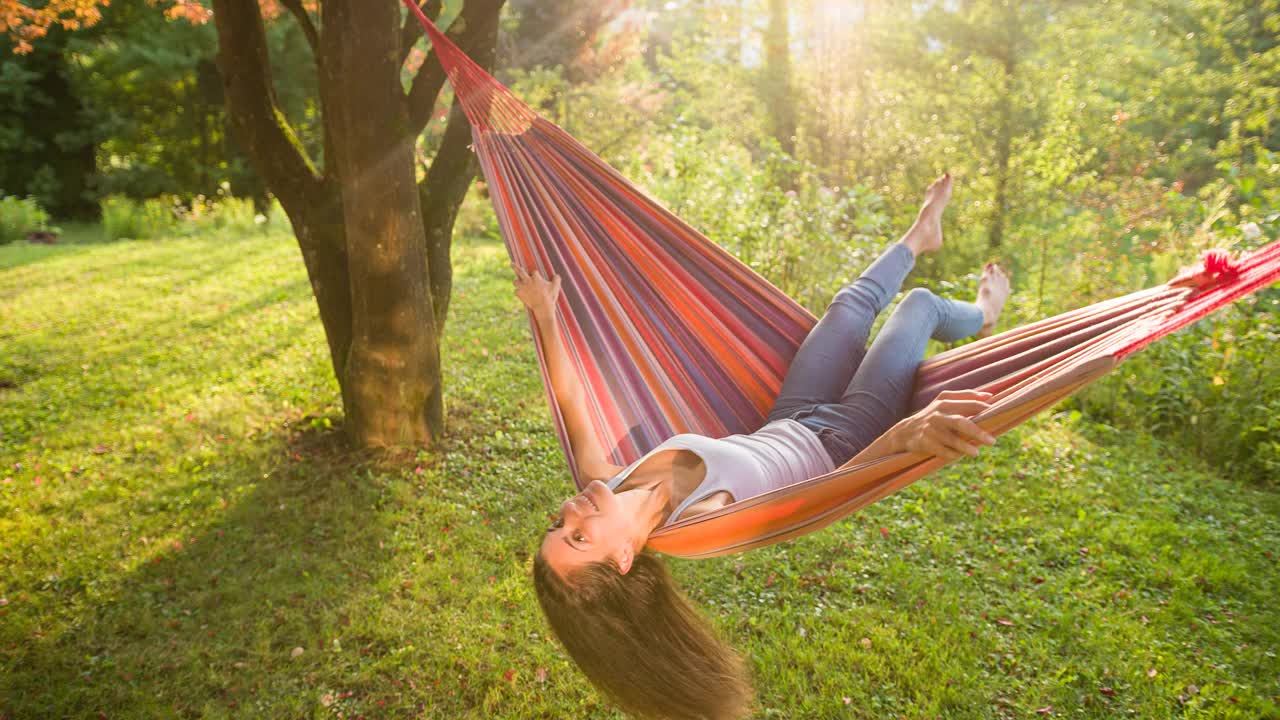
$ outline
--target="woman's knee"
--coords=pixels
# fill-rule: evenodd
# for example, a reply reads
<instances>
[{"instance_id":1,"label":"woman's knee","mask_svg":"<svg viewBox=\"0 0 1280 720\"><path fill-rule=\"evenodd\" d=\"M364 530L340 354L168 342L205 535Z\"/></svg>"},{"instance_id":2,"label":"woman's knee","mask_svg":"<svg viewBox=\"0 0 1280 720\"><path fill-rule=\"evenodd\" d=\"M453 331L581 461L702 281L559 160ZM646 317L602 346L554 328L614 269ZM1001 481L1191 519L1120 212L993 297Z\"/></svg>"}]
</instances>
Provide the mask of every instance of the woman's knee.
<instances>
[{"instance_id":1,"label":"woman's knee","mask_svg":"<svg viewBox=\"0 0 1280 720\"><path fill-rule=\"evenodd\" d=\"M931 291L924 288L914 288L905 294L894 309L893 316L898 316L906 320L910 320L914 327L920 319L931 318L937 319L940 298Z\"/></svg>"},{"instance_id":2,"label":"woman's knee","mask_svg":"<svg viewBox=\"0 0 1280 720\"><path fill-rule=\"evenodd\" d=\"M938 297L931 291L925 288L914 288L906 293L898 306L900 308L931 308L936 304Z\"/></svg>"}]
</instances>

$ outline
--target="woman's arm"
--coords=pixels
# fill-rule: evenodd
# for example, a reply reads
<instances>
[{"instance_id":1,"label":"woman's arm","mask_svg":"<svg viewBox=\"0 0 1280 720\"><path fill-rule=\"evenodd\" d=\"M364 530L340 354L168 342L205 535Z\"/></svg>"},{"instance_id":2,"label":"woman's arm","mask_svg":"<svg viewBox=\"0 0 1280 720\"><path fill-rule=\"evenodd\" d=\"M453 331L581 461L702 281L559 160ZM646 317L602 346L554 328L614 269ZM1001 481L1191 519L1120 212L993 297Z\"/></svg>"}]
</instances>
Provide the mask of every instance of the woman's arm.
<instances>
[{"instance_id":1,"label":"woman's arm","mask_svg":"<svg viewBox=\"0 0 1280 720\"><path fill-rule=\"evenodd\" d=\"M538 338L549 373L552 389L565 424L579 473L588 480L611 478L623 469L606 461L605 454L592 429L588 415L584 388L574 369L561 341L559 327L556 317L556 301L560 287L560 276L554 276L548 281L537 271L531 276L517 268L516 294L528 306L534 317Z\"/></svg>"},{"instance_id":2,"label":"woman's arm","mask_svg":"<svg viewBox=\"0 0 1280 720\"><path fill-rule=\"evenodd\" d=\"M857 462L865 462L901 452L908 452L932 455L951 461L965 455L977 456L980 445L992 445L996 439L970 419L991 406L985 401L991 397L990 393L972 390L960 391L944 391L928 406L916 414L902 420L852 459Z\"/></svg>"}]
</instances>

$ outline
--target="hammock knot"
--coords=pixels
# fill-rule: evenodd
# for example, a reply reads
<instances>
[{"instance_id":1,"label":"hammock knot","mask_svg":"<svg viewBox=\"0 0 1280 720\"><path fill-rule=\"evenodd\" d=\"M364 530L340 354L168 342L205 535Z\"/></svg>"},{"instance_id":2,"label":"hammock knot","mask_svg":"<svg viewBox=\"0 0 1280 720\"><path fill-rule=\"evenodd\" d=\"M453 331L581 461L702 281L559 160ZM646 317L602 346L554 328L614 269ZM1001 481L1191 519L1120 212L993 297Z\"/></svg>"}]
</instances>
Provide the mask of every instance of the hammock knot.
<instances>
[{"instance_id":1,"label":"hammock knot","mask_svg":"<svg viewBox=\"0 0 1280 720\"><path fill-rule=\"evenodd\" d=\"M1169 282L1169 286L1192 286L1198 289L1202 289L1208 285L1233 280L1240 272L1240 262L1227 251L1219 249L1211 249L1203 253L1200 264L1186 268Z\"/></svg>"}]
</instances>

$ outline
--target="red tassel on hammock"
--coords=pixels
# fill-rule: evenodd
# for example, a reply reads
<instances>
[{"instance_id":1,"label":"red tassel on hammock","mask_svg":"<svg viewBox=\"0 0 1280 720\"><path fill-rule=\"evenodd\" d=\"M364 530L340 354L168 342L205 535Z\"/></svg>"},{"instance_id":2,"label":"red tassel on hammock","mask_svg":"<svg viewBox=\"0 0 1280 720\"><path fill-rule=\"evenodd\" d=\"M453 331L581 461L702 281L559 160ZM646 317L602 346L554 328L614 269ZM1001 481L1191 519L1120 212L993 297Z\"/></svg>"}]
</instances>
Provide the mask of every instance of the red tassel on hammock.
<instances>
[{"instance_id":1,"label":"red tassel on hammock","mask_svg":"<svg viewBox=\"0 0 1280 720\"><path fill-rule=\"evenodd\" d=\"M1211 249L1203 252L1200 264L1186 268L1178 275L1167 283L1171 286L1192 286L1201 291L1205 290L1208 286L1232 281L1240 274L1240 260L1227 251L1220 249Z\"/></svg>"},{"instance_id":2,"label":"red tassel on hammock","mask_svg":"<svg viewBox=\"0 0 1280 720\"><path fill-rule=\"evenodd\" d=\"M1203 258L1203 265L1206 272L1212 275L1228 275L1233 276L1238 273L1238 268L1236 263L1228 252L1223 250L1213 249L1205 252Z\"/></svg>"}]
</instances>

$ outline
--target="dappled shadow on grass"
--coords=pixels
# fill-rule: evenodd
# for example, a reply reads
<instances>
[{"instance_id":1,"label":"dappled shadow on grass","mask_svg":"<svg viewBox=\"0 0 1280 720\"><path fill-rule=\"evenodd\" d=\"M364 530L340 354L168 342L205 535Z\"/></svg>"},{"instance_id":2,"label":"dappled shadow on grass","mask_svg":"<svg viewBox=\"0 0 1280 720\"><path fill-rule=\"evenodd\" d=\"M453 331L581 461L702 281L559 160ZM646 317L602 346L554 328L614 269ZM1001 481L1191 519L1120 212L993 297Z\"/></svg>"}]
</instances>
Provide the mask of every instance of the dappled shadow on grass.
<instances>
[{"instance_id":1,"label":"dappled shadow on grass","mask_svg":"<svg viewBox=\"0 0 1280 720\"><path fill-rule=\"evenodd\" d=\"M49 580L13 602L59 603L72 618L60 632L45 634L36 626L27 627L29 641L12 660L7 678L0 680L0 706L11 718L85 716L100 711L108 717L204 716L224 710L252 706L256 692L269 683L275 696L297 696L299 715L315 701L305 682L308 667L334 651L325 640L340 635L351 644L349 604L384 583L385 555L378 549L388 530L376 512L382 484L351 459L336 430L311 430L241 446L218 463L165 492L169 503L202 493L227 506L213 521L195 528L179 528L167 539L132 538L137 556L102 560L136 565L108 590L90 593L69 578ZM357 637L349 652L359 655L369 652ZM128 528L127 521L108 525Z\"/></svg>"},{"instance_id":2,"label":"dappled shadow on grass","mask_svg":"<svg viewBox=\"0 0 1280 720\"><path fill-rule=\"evenodd\" d=\"M124 240L113 243L62 245L14 245L0 248L0 272L14 271L10 277L0 276L0 292L11 283L16 291L30 292L68 281L65 273L75 272L74 282L81 287L93 282L126 279L131 281L148 280L180 270L190 271L180 279L183 285L209 278L217 278L230 271L238 264L251 265L274 252L283 239L277 236L264 236L256 243L226 243L207 238ZM85 255L93 255L91 264L57 268L56 263ZM48 260L54 266L38 268L23 267ZM193 242L200 252L193 252Z\"/></svg>"},{"instance_id":3,"label":"dappled shadow on grass","mask_svg":"<svg viewBox=\"0 0 1280 720\"><path fill-rule=\"evenodd\" d=\"M302 268L262 262L253 250L201 281L192 263L159 247L133 253L150 278L140 286L127 268L104 274L116 254L41 269L48 288L24 296L23 321L42 330L0 353L6 367L32 362L32 378L0 412L6 430L26 439L5 460L24 465L9 484L0 472L0 519L13 529L0 550L0 717L310 717L319 712L400 716L493 717L499 707L520 717L560 717L582 713L528 709L566 702L542 691L560 681L574 704L583 696L528 603L528 554L563 485L538 482L564 467L543 413L529 414L519 407L540 391L526 337L512 353L507 322L514 298L473 290L478 282L509 287L509 281L461 270L457 276L458 295L480 305L451 327L471 337L447 364L451 407L469 406L474 424L430 452L381 457L349 452L340 444L331 371ZM229 255L210 251L201 262L220 267ZM551 681L534 679L539 667L551 669ZM91 288L75 284L84 274L98 279ZM191 241L187 250L200 255L205 244Z\"/></svg>"},{"instance_id":4,"label":"dappled shadow on grass","mask_svg":"<svg viewBox=\"0 0 1280 720\"><path fill-rule=\"evenodd\" d=\"M306 278L273 287L245 300L225 304L225 308L205 317L193 318L180 315L158 315L148 322L131 321L128 334L106 333L98 341L82 340L77 352L69 349L57 355L48 353L43 341L32 341L27 349L20 340L10 347L10 357L0 357L0 380L10 380L18 392L31 382L29 404L38 405L22 417L22 425L11 427L9 441L15 444L56 431L63 436L80 437L83 429L100 425L103 419L83 412L94 407L140 409L155 403L157 398L173 398L188 387L187 376L194 372L209 373L225 361L221 352L204 353L199 346L180 346L163 343L163 339L180 338L198 331L207 332L225 345L244 345L245 337L236 331L236 323L245 323L309 287ZM248 373L300 342L310 331L305 325L292 324L254 342L238 354L236 374ZM79 382L66 382L57 376L57 366L80 366L84 368ZM56 387L40 386L41 379L49 373ZM43 400L55 392L60 397L56 407ZM183 366L175 362L175 358L187 360Z\"/></svg>"}]
</instances>

